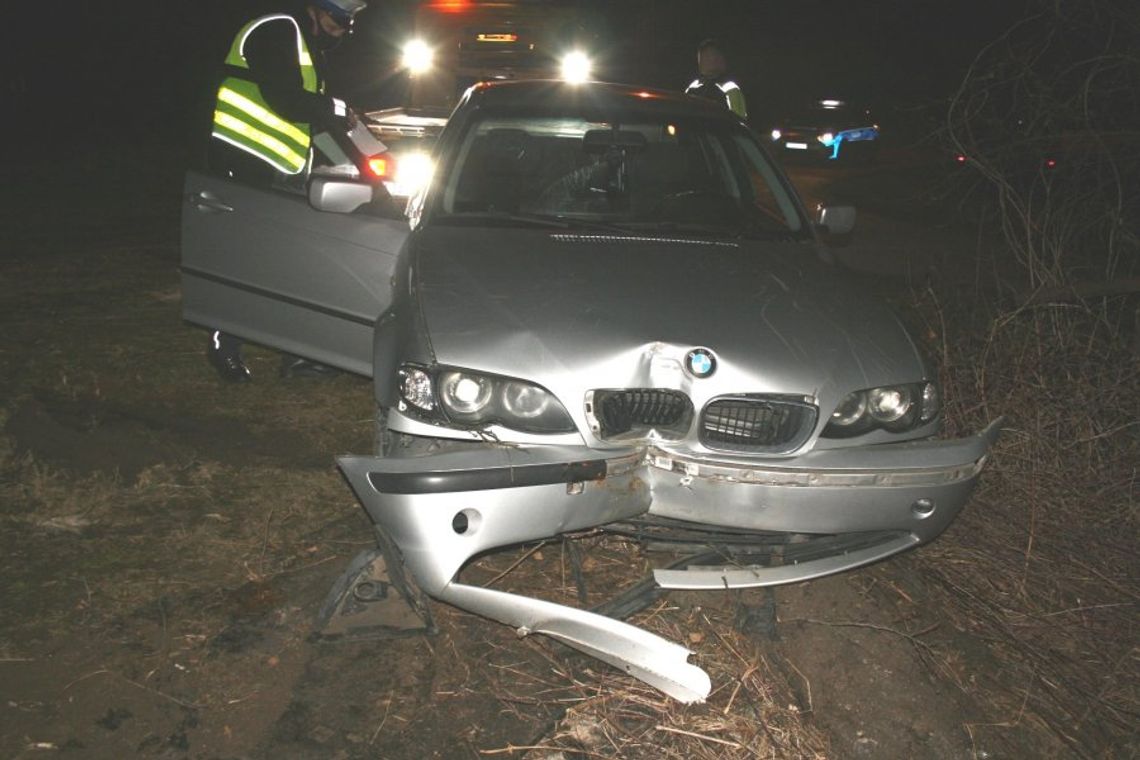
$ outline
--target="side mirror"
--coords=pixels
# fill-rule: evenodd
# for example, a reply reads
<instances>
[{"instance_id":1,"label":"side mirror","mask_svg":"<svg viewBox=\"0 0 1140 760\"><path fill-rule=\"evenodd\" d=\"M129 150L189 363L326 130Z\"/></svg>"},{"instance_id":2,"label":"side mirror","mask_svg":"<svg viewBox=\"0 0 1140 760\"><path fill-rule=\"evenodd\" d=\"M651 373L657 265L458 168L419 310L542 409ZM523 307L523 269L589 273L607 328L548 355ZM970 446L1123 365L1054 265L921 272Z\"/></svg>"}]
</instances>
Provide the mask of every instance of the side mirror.
<instances>
[{"instance_id":1,"label":"side mirror","mask_svg":"<svg viewBox=\"0 0 1140 760\"><path fill-rule=\"evenodd\" d=\"M362 206L371 203L373 196L373 188L370 184L338 178L315 176L310 179L308 190L308 197L310 205L319 211L339 213L352 213Z\"/></svg>"},{"instance_id":2,"label":"side mirror","mask_svg":"<svg viewBox=\"0 0 1140 760\"><path fill-rule=\"evenodd\" d=\"M856 209L852 206L839 206L829 207L821 204L818 208L817 225L826 236L838 238L849 235L854 228L856 216Z\"/></svg>"}]
</instances>

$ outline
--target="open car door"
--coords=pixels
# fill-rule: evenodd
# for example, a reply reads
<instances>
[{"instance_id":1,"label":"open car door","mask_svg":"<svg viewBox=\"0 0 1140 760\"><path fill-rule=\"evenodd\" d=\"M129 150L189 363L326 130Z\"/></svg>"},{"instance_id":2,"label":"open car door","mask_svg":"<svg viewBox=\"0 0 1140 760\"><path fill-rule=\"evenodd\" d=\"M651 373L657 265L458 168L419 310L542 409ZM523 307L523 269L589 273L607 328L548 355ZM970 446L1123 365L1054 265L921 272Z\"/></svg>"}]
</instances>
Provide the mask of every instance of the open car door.
<instances>
[{"instance_id":1,"label":"open car door","mask_svg":"<svg viewBox=\"0 0 1140 760\"><path fill-rule=\"evenodd\" d=\"M185 320L364 376L372 375L373 327L378 316L389 306L396 259L409 233L407 220L382 218L365 212L340 213L317 211L303 195L249 185L191 170L186 176L182 218L182 267L183 315Z\"/></svg>"}]
</instances>

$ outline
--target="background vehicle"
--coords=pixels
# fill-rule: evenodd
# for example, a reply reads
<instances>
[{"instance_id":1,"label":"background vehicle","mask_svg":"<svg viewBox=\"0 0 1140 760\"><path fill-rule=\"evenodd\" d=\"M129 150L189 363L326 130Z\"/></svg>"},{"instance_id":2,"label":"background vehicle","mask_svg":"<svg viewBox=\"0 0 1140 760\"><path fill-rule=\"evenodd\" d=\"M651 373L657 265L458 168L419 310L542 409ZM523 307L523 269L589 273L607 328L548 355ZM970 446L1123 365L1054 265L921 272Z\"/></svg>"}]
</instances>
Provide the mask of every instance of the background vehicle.
<instances>
[{"instance_id":1,"label":"background vehicle","mask_svg":"<svg viewBox=\"0 0 1140 760\"><path fill-rule=\"evenodd\" d=\"M413 36L403 46L403 64L411 79L407 106L452 108L467 88L478 81L572 77L583 80L589 77L596 50L600 26L594 14L573 0L425 0L416 7Z\"/></svg>"},{"instance_id":2,"label":"background vehicle","mask_svg":"<svg viewBox=\"0 0 1140 760\"><path fill-rule=\"evenodd\" d=\"M773 126L770 135L774 146L778 152L786 157L800 156L829 161L872 160L879 150L880 129L869 109L838 98L824 98L812 102L776 122Z\"/></svg>"},{"instance_id":3,"label":"background vehicle","mask_svg":"<svg viewBox=\"0 0 1140 760\"><path fill-rule=\"evenodd\" d=\"M387 190L396 199L406 199L425 187L434 169L432 155L436 141L447 122L446 110L439 108L391 108L366 113L363 118L369 130L387 149L387 154L374 162L374 175L382 179Z\"/></svg>"}]
</instances>

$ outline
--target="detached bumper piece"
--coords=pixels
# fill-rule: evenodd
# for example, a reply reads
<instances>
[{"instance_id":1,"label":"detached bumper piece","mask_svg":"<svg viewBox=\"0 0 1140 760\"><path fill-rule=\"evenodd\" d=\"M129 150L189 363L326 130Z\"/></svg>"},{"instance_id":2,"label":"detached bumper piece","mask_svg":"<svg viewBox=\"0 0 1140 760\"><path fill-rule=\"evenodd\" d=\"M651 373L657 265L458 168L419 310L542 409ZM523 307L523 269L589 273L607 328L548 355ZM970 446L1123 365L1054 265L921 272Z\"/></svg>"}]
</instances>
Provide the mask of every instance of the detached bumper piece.
<instances>
[{"instance_id":1,"label":"detached bumper piece","mask_svg":"<svg viewBox=\"0 0 1140 760\"><path fill-rule=\"evenodd\" d=\"M519 634L542 633L611 664L685 703L703 701L712 687L706 673L687 662L690 651L650 633L601 615L540 600L454 582L469 559L489 550L604 525L615 531L656 531L656 538L724 552L724 561L655 571L654 579L661 588L718 589L768 586L813 578L865 565L933 539L951 522L964 505L1000 429L1000 419L972 438L819 450L786 461L733 457L715 460L653 448L600 451L583 447L487 445L415 457L343 457L338 462L385 544L396 548L416 587L431 597L516 628Z\"/></svg>"},{"instance_id":2,"label":"detached bumper piece","mask_svg":"<svg viewBox=\"0 0 1140 760\"><path fill-rule=\"evenodd\" d=\"M869 563L915 546L920 540L905 531L882 531L828 535L776 533L760 533L738 529L713 530L704 526L650 515L646 518L605 526L605 531L640 541L647 551L674 551L701 555L683 566L655 570L652 577L661 589L716 590L777 585L827 575L850 567Z\"/></svg>"}]
</instances>

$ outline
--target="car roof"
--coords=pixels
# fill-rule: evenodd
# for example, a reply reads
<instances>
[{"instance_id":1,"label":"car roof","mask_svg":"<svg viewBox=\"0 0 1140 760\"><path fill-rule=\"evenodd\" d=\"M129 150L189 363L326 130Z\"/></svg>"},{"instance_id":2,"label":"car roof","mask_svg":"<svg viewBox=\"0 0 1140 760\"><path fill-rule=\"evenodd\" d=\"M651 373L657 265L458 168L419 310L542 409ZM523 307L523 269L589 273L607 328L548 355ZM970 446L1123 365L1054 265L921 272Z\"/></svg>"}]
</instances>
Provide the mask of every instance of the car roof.
<instances>
[{"instance_id":1,"label":"car roof","mask_svg":"<svg viewBox=\"0 0 1140 760\"><path fill-rule=\"evenodd\" d=\"M516 112L562 112L580 109L584 107L605 111L616 110L634 110L645 114L665 117L692 116L704 118L722 118L727 121L736 121L735 116L723 105L706 99L689 96L679 92L630 85L596 82L572 84L557 80L523 80L479 83L473 87L469 97L472 105L491 111Z\"/></svg>"}]
</instances>

